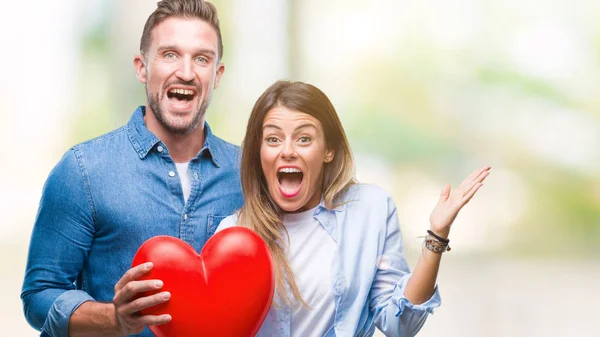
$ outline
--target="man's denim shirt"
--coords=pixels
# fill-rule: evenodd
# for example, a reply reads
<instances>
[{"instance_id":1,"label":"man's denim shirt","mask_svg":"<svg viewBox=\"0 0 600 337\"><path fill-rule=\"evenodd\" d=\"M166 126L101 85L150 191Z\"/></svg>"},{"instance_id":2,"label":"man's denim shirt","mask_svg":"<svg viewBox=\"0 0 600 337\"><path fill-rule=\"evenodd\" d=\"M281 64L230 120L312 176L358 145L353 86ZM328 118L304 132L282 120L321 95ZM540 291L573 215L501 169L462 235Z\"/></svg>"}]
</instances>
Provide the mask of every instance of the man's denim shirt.
<instances>
[{"instance_id":1,"label":"man's denim shirt","mask_svg":"<svg viewBox=\"0 0 600 337\"><path fill-rule=\"evenodd\" d=\"M373 336L376 327L387 336L408 337L416 335L433 309L441 305L441 299L436 285L433 295L424 303L417 305L410 302L404 295L407 283L411 276L403 251L403 244L396 207L390 195L379 187L365 184L355 184L342 194L336 202L339 206L329 210L322 201L315 211L314 218L327 232L337 244L332 263L331 287L335 303L334 325L325 337ZM278 307L273 304L256 337L289 337L294 335L291 330L291 307L280 303ZM238 215L232 215L221 222L218 231L237 224Z\"/></svg>"},{"instance_id":2,"label":"man's denim shirt","mask_svg":"<svg viewBox=\"0 0 600 337\"><path fill-rule=\"evenodd\" d=\"M77 307L87 301L110 302L114 295L114 285L130 267L136 251L147 239L159 235L167 235L179 238L193 246L199 252L223 218L242 206L243 202L239 172L239 148L214 136L206 123L204 148L188 164L192 190L188 200L185 204L179 175L166 145L147 129L144 122L145 107L138 107L128 124L108 134L75 146L67 152L50 174L45 184L31 240L24 283L21 296L27 321L35 328L42 331L41 336L68 336L68 320ZM147 327L140 336L153 336Z\"/></svg>"}]
</instances>

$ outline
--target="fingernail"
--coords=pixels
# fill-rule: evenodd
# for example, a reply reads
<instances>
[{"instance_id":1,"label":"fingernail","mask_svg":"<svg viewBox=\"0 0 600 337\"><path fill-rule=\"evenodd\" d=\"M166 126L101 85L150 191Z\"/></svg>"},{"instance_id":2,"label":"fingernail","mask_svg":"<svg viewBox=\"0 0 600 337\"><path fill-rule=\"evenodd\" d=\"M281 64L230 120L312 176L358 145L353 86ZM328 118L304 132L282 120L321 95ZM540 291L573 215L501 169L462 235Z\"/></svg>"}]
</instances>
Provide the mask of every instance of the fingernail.
<instances>
[{"instance_id":1,"label":"fingernail","mask_svg":"<svg viewBox=\"0 0 600 337\"><path fill-rule=\"evenodd\" d=\"M154 284L155 287L158 288L162 287L163 286L163 282L161 281L155 281Z\"/></svg>"},{"instance_id":2,"label":"fingernail","mask_svg":"<svg viewBox=\"0 0 600 337\"><path fill-rule=\"evenodd\" d=\"M171 319L172 319L170 315L166 315L163 319L163 323L164 321L165 323L171 321Z\"/></svg>"},{"instance_id":3,"label":"fingernail","mask_svg":"<svg viewBox=\"0 0 600 337\"><path fill-rule=\"evenodd\" d=\"M166 292L162 294L162 299L167 300L170 298L171 294L168 292Z\"/></svg>"},{"instance_id":4,"label":"fingernail","mask_svg":"<svg viewBox=\"0 0 600 337\"><path fill-rule=\"evenodd\" d=\"M145 264L144 267L146 270L147 270L151 269L153 265L152 262L149 262Z\"/></svg>"}]
</instances>

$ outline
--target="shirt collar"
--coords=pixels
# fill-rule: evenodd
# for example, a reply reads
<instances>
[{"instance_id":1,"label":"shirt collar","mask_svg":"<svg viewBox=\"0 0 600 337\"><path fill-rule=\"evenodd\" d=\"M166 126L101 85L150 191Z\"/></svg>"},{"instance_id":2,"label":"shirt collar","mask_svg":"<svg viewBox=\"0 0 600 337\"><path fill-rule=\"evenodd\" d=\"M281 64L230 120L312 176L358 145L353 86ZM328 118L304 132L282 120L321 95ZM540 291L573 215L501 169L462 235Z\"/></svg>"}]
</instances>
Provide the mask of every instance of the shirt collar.
<instances>
[{"instance_id":1,"label":"shirt collar","mask_svg":"<svg viewBox=\"0 0 600 337\"><path fill-rule=\"evenodd\" d=\"M162 141L154 135L145 125L144 117L146 112L145 106L139 106L134 112L126 127L129 139L141 159L144 159L148 154L152 148ZM207 122L204 123L205 134L205 139L203 147L197 155L196 157L199 157L205 153L209 156L216 167L221 167L217 159L222 153L219 148L219 140L212 132Z\"/></svg>"},{"instance_id":2,"label":"shirt collar","mask_svg":"<svg viewBox=\"0 0 600 337\"><path fill-rule=\"evenodd\" d=\"M342 212L346 206L346 204L341 204L329 210L325 205L323 197L320 202L313 215L314 217L321 225L337 244L337 220L336 213Z\"/></svg>"},{"instance_id":3,"label":"shirt collar","mask_svg":"<svg viewBox=\"0 0 600 337\"><path fill-rule=\"evenodd\" d=\"M225 155L221 152L221 148L218 145L220 144L220 140L213 134L209 125L205 122L204 126L205 134L205 139L203 147L198 155L199 156L206 152L210 157L214 165L219 169L220 166L218 159Z\"/></svg>"}]
</instances>

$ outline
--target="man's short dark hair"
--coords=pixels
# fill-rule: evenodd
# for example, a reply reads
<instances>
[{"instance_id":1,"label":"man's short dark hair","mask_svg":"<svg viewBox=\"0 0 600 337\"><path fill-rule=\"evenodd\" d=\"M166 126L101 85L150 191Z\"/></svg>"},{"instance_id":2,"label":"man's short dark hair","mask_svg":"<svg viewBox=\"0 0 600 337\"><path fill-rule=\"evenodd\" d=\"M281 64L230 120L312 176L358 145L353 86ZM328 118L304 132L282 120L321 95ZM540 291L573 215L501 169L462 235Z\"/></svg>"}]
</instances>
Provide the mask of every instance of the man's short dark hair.
<instances>
[{"instance_id":1,"label":"man's short dark hair","mask_svg":"<svg viewBox=\"0 0 600 337\"><path fill-rule=\"evenodd\" d=\"M144 55L148 50L152 40L152 31L156 26L169 17L192 18L199 18L212 26L216 32L218 40L218 53L217 58L221 59L223 55L223 46L219 22L216 8L212 3L201 0L162 0L157 3L157 8L148 18L145 24L140 43L140 52Z\"/></svg>"}]
</instances>

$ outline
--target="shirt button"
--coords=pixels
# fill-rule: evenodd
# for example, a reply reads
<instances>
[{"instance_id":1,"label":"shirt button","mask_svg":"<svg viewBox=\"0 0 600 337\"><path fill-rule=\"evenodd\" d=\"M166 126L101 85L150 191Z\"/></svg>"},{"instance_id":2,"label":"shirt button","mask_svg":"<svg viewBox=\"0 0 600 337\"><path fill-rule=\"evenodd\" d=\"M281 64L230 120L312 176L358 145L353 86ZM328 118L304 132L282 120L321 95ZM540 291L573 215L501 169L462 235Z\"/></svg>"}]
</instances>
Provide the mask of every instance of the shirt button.
<instances>
[{"instance_id":1,"label":"shirt button","mask_svg":"<svg viewBox=\"0 0 600 337\"><path fill-rule=\"evenodd\" d=\"M162 152L163 151L163 147L159 145L157 148L158 153L159 152Z\"/></svg>"},{"instance_id":2,"label":"shirt button","mask_svg":"<svg viewBox=\"0 0 600 337\"><path fill-rule=\"evenodd\" d=\"M342 281L338 279L334 284L334 288L333 291L335 295L339 295L342 294L343 290L343 283Z\"/></svg>"},{"instance_id":3,"label":"shirt button","mask_svg":"<svg viewBox=\"0 0 600 337\"><path fill-rule=\"evenodd\" d=\"M334 295L338 295L338 297L341 293L340 289L336 286L335 285L333 291Z\"/></svg>"},{"instance_id":4,"label":"shirt button","mask_svg":"<svg viewBox=\"0 0 600 337\"><path fill-rule=\"evenodd\" d=\"M186 214L184 214L184 220L187 220L188 219L188 215Z\"/></svg>"},{"instance_id":5,"label":"shirt button","mask_svg":"<svg viewBox=\"0 0 600 337\"><path fill-rule=\"evenodd\" d=\"M174 177L175 176L175 172L173 171L171 171L167 174L171 177Z\"/></svg>"}]
</instances>

